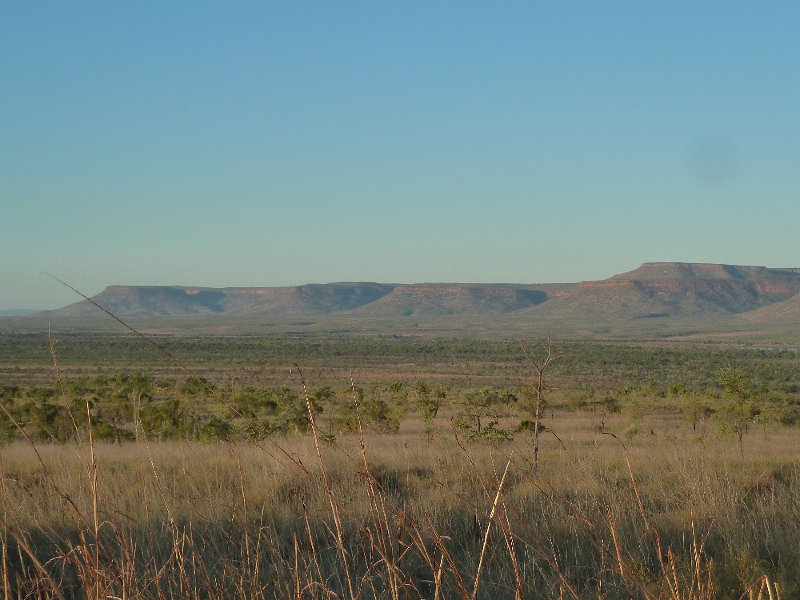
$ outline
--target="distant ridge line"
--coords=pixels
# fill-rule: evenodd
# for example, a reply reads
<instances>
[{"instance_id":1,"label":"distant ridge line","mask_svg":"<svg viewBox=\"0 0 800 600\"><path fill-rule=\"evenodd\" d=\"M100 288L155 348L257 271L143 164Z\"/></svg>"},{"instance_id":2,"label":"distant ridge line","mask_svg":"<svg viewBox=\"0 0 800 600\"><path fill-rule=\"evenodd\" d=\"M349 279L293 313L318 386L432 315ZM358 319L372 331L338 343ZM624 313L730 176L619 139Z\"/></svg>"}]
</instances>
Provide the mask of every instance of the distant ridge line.
<instances>
[{"instance_id":1,"label":"distant ridge line","mask_svg":"<svg viewBox=\"0 0 800 600\"><path fill-rule=\"evenodd\" d=\"M646 262L633 270L604 279L570 283L526 284L522 283L423 283L408 284L365 282L314 283L292 286L244 286L217 288L198 286L109 286L92 299L116 315L147 317L200 315L270 317L340 314L353 318L371 318L462 315L473 318L492 315L516 315L520 318L548 319L558 322L604 319L621 320L670 318L690 315L741 314L785 301L800 293L800 268L770 268L758 266L679 262ZM84 300L53 311L44 311L39 315L84 318L98 316L96 308ZM794 309L785 308L775 314L794 314Z\"/></svg>"}]
</instances>

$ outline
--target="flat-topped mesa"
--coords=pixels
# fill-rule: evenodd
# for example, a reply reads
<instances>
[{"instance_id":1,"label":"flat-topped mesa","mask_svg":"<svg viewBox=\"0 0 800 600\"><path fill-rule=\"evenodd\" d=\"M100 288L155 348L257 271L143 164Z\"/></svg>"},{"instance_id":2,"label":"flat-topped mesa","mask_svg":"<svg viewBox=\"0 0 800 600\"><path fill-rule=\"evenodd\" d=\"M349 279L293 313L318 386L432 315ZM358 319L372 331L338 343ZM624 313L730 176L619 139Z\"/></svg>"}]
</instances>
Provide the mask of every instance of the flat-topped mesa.
<instances>
[{"instance_id":1,"label":"flat-topped mesa","mask_svg":"<svg viewBox=\"0 0 800 600\"><path fill-rule=\"evenodd\" d=\"M518 314L520 319L535 318L556 322L580 319L626 319L657 316L740 314L787 300L800 292L800 268L774 268L706 263L668 262L646 262L636 269L597 281L585 281L579 284L439 283L398 284L367 282L345 282L275 287L244 287L212 288L197 286L109 286L93 300L118 316L157 316L212 315L268 318L287 316L341 314L349 319L401 316L491 315ZM83 301L42 315L70 317L104 317L91 303ZM795 314L799 300L795 299L765 316Z\"/></svg>"},{"instance_id":2,"label":"flat-topped mesa","mask_svg":"<svg viewBox=\"0 0 800 600\"><path fill-rule=\"evenodd\" d=\"M220 303L224 296L220 290L212 288L167 286L135 286L114 285L106 287L100 294L94 296L93 300L115 315L130 316L169 316L179 314L193 315L211 313L219 313L224 310ZM82 301L57 310L48 312L67 317L85 317L100 316L98 309L89 302Z\"/></svg>"},{"instance_id":3,"label":"flat-topped mesa","mask_svg":"<svg viewBox=\"0 0 800 600\"><path fill-rule=\"evenodd\" d=\"M520 285L454 284L400 284L390 293L371 304L358 309L358 314L373 315L407 315L494 314L507 313L537 305L545 301L548 294L544 291Z\"/></svg>"},{"instance_id":4,"label":"flat-topped mesa","mask_svg":"<svg viewBox=\"0 0 800 600\"><path fill-rule=\"evenodd\" d=\"M325 314L349 310L376 301L394 289L394 284L364 283L343 283L309 284L286 287L260 288L226 288L221 291L226 295L225 306L229 312L272 315L291 314L302 315Z\"/></svg>"},{"instance_id":5,"label":"flat-topped mesa","mask_svg":"<svg viewBox=\"0 0 800 600\"><path fill-rule=\"evenodd\" d=\"M613 300L624 306L643 311L645 306L649 306L651 311L654 302L663 306L663 312L670 314L700 314L706 312L740 313L789 298L800 291L800 269L772 269L761 266L746 266L704 263L649 262L632 271L616 275L606 280L581 282L577 288L578 295L589 305L594 300L603 307Z\"/></svg>"},{"instance_id":6,"label":"flat-topped mesa","mask_svg":"<svg viewBox=\"0 0 800 600\"><path fill-rule=\"evenodd\" d=\"M243 296L254 295L267 295L274 294L277 288L266 288L223 288L222 291L225 295Z\"/></svg>"},{"instance_id":7,"label":"flat-topped mesa","mask_svg":"<svg viewBox=\"0 0 800 600\"><path fill-rule=\"evenodd\" d=\"M345 283L311 284L283 287L254 287L212 288L193 286L136 286L110 285L92 299L117 316L178 316L214 313L244 315L291 315L324 314L348 310L374 302L394 289L394 284L364 283ZM50 312L59 316L78 317L100 316L99 311L91 303L84 301Z\"/></svg>"},{"instance_id":8,"label":"flat-topped mesa","mask_svg":"<svg viewBox=\"0 0 800 600\"><path fill-rule=\"evenodd\" d=\"M792 268L776 269L759 266L748 266L706 263L660 262L646 262L635 270L613 276L611 280L654 280L677 279L754 280L775 277L783 277L800 278L800 269Z\"/></svg>"}]
</instances>

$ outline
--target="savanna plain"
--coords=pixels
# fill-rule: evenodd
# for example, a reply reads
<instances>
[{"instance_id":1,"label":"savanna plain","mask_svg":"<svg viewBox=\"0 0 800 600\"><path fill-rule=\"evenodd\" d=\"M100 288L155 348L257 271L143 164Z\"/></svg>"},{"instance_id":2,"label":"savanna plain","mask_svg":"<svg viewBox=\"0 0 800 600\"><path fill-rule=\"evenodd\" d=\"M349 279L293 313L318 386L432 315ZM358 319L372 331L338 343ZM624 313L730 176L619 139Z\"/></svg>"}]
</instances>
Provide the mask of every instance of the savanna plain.
<instances>
[{"instance_id":1,"label":"savanna plain","mask_svg":"<svg viewBox=\"0 0 800 600\"><path fill-rule=\"evenodd\" d=\"M645 599L800 598L800 355L792 348L709 343L628 342L369 335L355 333L242 335L66 333L8 332L0 336L0 545L0 586L4 598L640 598Z\"/></svg>"}]
</instances>

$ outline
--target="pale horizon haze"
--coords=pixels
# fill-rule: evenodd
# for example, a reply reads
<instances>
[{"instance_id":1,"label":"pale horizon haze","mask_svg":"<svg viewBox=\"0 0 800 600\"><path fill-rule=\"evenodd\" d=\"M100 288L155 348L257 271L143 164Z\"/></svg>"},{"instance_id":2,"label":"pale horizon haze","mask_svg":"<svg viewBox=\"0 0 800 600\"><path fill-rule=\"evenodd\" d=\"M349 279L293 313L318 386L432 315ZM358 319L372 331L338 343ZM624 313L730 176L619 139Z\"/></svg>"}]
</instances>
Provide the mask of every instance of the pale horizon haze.
<instances>
[{"instance_id":1,"label":"pale horizon haze","mask_svg":"<svg viewBox=\"0 0 800 600\"><path fill-rule=\"evenodd\" d=\"M546 283L602 279L652 261L705 262L799 268L800 182L800 4L789 2L229 2L15 2L0 3L0 309L52 309L80 299L46 274L50 273L92 296L108 285L273 286L340 281Z\"/></svg>"}]
</instances>

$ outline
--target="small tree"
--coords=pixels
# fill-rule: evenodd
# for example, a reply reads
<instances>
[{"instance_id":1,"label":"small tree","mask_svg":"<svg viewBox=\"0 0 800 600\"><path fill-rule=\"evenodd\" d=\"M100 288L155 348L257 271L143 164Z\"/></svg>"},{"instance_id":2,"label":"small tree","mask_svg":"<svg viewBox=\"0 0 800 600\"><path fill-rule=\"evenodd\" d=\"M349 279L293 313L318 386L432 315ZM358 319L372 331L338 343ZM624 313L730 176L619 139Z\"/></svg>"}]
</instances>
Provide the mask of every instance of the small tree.
<instances>
[{"instance_id":1,"label":"small tree","mask_svg":"<svg viewBox=\"0 0 800 600\"><path fill-rule=\"evenodd\" d=\"M724 367L717 372L718 383L722 386L725 398L720 408L719 414L723 431L729 431L737 435L740 451L743 456L743 437L747 432L750 423L759 415L760 411L748 378L741 370L733 367Z\"/></svg>"},{"instance_id":2,"label":"small tree","mask_svg":"<svg viewBox=\"0 0 800 600\"><path fill-rule=\"evenodd\" d=\"M457 428L464 433L471 440L486 439L497 441L511 439L511 433L496 426L501 416L517 399L515 395L507 391L502 393L496 389L488 387L466 389L461 393L460 402L461 408L454 421Z\"/></svg>"},{"instance_id":3,"label":"small tree","mask_svg":"<svg viewBox=\"0 0 800 600\"><path fill-rule=\"evenodd\" d=\"M528 401L527 409L533 418L533 446L534 470L538 470L539 454L539 435L543 427L541 423L546 405L546 397L550 389L546 380L546 376L553 364L563 357L564 351L562 345L555 345L549 337L546 341L540 341L533 346L521 340L520 344L528 362L533 371L531 380L526 387Z\"/></svg>"},{"instance_id":4,"label":"small tree","mask_svg":"<svg viewBox=\"0 0 800 600\"><path fill-rule=\"evenodd\" d=\"M436 417L447 392L446 388L440 387L432 392L429 386L418 380L414 386L417 398L417 409L424 423L424 433L427 438L431 439L434 431L432 423Z\"/></svg>"},{"instance_id":5,"label":"small tree","mask_svg":"<svg viewBox=\"0 0 800 600\"><path fill-rule=\"evenodd\" d=\"M702 436L705 437L707 420L714 412L710 399L706 395L691 391L687 391L683 396L682 412L685 420L692 424L693 431L697 431L698 423L702 428Z\"/></svg>"},{"instance_id":6,"label":"small tree","mask_svg":"<svg viewBox=\"0 0 800 600\"><path fill-rule=\"evenodd\" d=\"M277 413L271 424L271 429L276 432L295 434L302 434L311 430L311 419L309 409L316 415L322 412L322 407L311 397L304 399L291 389L283 387L275 390L275 398L277 405Z\"/></svg>"},{"instance_id":7,"label":"small tree","mask_svg":"<svg viewBox=\"0 0 800 600\"><path fill-rule=\"evenodd\" d=\"M365 401L360 405L362 423L374 430L380 433L391 433L396 434L399 430L400 423L402 412L397 406L390 406L386 400L380 397L372 396Z\"/></svg>"},{"instance_id":8,"label":"small tree","mask_svg":"<svg viewBox=\"0 0 800 600\"><path fill-rule=\"evenodd\" d=\"M331 425L339 434L348 433L354 433L358 431L358 424L359 418L358 411L366 396L366 392L363 388L356 386L340 389L334 401L334 412L332 416Z\"/></svg>"}]
</instances>

